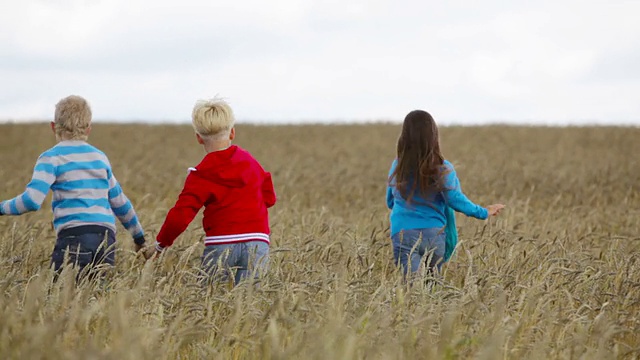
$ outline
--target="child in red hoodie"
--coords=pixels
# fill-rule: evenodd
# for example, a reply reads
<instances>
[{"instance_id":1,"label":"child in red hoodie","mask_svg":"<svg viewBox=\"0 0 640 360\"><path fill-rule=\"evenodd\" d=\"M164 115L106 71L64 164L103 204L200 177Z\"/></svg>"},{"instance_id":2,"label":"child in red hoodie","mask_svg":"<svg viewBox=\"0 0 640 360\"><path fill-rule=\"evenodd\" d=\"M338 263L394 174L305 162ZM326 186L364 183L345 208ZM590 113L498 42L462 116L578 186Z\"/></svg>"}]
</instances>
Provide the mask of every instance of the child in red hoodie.
<instances>
[{"instance_id":1,"label":"child in red hoodie","mask_svg":"<svg viewBox=\"0 0 640 360\"><path fill-rule=\"evenodd\" d=\"M212 280L227 280L231 276L236 284L242 279L251 275L257 277L267 270L270 239L270 233L267 209L275 204L276 198L270 173L266 172L258 162L248 151L230 143L235 139L234 117L230 106L221 99L197 101L192 114L192 121L198 143L203 145L207 154L198 166L190 169L183 189L175 205L169 212L157 238L156 246L145 249L145 257L157 256L166 248L172 245L174 241L188 226L202 207L204 207L203 227L206 234L202 266Z\"/></svg>"}]
</instances>

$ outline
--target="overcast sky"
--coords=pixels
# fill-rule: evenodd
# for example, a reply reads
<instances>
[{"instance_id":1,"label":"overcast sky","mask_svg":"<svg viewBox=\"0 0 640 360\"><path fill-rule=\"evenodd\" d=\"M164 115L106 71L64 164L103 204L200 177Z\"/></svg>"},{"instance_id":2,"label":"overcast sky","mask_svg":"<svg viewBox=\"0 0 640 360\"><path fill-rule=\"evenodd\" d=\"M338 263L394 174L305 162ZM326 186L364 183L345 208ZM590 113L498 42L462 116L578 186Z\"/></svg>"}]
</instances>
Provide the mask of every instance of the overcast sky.
<instances>
[{"instance_id":1,"label":"overcast sky","mask_svg":"<svg viewBox=\"0 0 640 360\"><path fill-rule=\"evenodd\" d=\"M402 120L408 111L419 108L431 112L439 123L523 122L556 123L601 122L640 124L640 1L604 0L469 1L295 0L180 0L0 0L0 119L51 119L56 101L69 94L79 94L90 100L96 120L188 121L195 100L219 94L230 102L239 121Z\"/></svg>"}]
</instances>

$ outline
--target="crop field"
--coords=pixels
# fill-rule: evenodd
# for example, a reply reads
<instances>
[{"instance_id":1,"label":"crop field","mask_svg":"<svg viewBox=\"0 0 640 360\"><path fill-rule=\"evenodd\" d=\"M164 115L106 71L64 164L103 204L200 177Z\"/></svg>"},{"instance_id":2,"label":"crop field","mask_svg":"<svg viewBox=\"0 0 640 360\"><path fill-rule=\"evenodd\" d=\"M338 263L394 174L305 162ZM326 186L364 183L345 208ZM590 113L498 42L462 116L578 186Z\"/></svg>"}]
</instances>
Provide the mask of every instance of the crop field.
<instances>
[{"instance_id":1,"label":"crop field","mask_svg":"<svg viewBox=\"0 0 640 360\"><path fill-rule=\"evenodd\" d=\"M440 279L406 287L393 263L385 196L387 174L401 125L297 126L238 126L236 143L248 149L273 175L279 202L270 211L272 230L270 271L257 287L248 282L232 288L226 283L204 288L198 281L203 234L199 217L161 258L147 263L135 255L130 237L120 226L115 270L103 281L87 281L75 286L73 269L65 270L55 283L48 263L55 240L49 198L39 212L17 217L0 216L0 359L481 359L640 359L640 128L537 128L494 126L469 128L449 127L440 129L443 153L456 167L466 196L483 206L500 201L508 206L500 216L484 222L458 215L460 244ZM197 164L204 155L189 126L111 125L96 123L89 141L109 155L115 174L133 203L150 241L156 233L181 189L189 167ZM0 125L0 200L21 194L29 180L38 155L56 143L47 125Z\"/></svg>"}]
</instances>

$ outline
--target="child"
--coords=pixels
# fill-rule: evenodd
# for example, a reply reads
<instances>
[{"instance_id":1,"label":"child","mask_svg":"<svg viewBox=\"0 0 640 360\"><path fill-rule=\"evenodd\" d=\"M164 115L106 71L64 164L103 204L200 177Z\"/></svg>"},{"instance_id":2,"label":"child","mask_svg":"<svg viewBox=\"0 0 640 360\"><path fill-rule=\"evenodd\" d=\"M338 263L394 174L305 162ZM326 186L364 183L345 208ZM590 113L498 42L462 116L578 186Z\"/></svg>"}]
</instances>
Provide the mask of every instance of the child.
<instances>
[{"instance_id":1,"label":"child","mask_svg":"<svg viewBox=\"0 0 640 360\"><path fill-rule=\"evenodd\" d=\"M123 192L112 171L110 163L105 154L86 142L91 129L91 109L86 100L78 96L68 96L56 104L54 121L49 124L59 144L41 154L36 163L31 181L27 186L26 191L15 198L0 203L0 215L20 215L27 212L39 210L49 190L53 191L52 203L54 228L57 234L57 240L50 260L56 271L60 271L67 252L69 261L77 265L80 270L89 265L106 264L113 266L115 259L114 247L116 227L114 213L134 238L136 251L140 250L145 242L143 230L132 205Z\"/></svg>"},{"instance_id":2,"label":"child","mask_svg":"<svg viewBox=\"0 0 640 360\"><path fill-rule=\"evenodd\" d=\"M230 277L235 284L252 273L256 278L267 269L270 233L267 209L275 204L276 198L270 173L264 171L260 164L245 150L230 143L235 139L234 117L231 109L227 103L218 99L196 102L192 115L192 121L198 143L202 145L207 154L197 167L190 169L183 189L174 207L170 210L157 238L156 248L145 249L145 257L156 256L166 248L172 245L174 241L188 226L202 207L204 207L203 227L206 234L204 253L202 257L203 270L209 275L210 280L220 280L227 281Z\"/></svg>"},{"instance_id":3,"label":"child","mask_svg":"<svg viewBox=\"0 0 640 360\"><path fill-rule=\"evenodd\" d=\"M438 129L432 116L425 111L415 110L406 115L397 147L397 158L392 164L389 175L389 185L387 189L387 204L391 211L390 220L394 257L396 264L400 264L405 275L416 273L425 256L432 256L427 268L431 271L440 270L445 250L445 231L446 217L445 213L447 206L468 216L483 219L496 215L505 207L501 204L489 205L486 209L473 203L463 194L453 165L444 159L440 151Z\"/></svg>"}]
</instances>

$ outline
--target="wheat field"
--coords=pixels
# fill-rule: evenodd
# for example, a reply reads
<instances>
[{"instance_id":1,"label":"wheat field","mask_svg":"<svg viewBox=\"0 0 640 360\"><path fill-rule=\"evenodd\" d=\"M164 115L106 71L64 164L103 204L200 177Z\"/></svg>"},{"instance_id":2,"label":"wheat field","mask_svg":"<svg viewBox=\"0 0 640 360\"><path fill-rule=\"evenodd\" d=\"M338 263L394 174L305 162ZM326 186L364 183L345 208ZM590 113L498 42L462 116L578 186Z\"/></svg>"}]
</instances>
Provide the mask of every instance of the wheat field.
<instances>
[{"instance_id":1,"label":"wheat field","mask_svg":"<svg viewBox=\"0 0 640 360\"><path fill-rule=\"evenodd\" d=\"M481 205L502 201L509 207L498 217L484 222L458 215L460 245L437 284L406 287L393 263L384 196L388 168L392 160L400 125L300 126L261 126L239 125L236 143L248 149L273 175L279 202L271 210L272 237L270 271L258 288L247 282L231 289L226 283L204 289L197 280L203 237L199 216L163 257L146 263L133 252L133 242L120 227L116 269L106 280L75 284L73 269L66 270L55 283L48 262L56 238L51 226L50 199L39 212L17 217L0 216L0 359L591 359L640 359L640 128L535 128L498 126L440 129L443 152L456 166L466 195ZM196 165L203 156L189 126L111 125L96 123L89 141L109 155L114 171L137 212L150 240L154 237L182 187L188 167ZM24 190L38 155L56 142L46 124L0 125L0 200L12 197Z\"/></svg>"}]
</instances>

